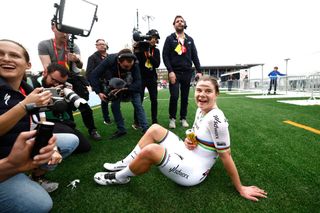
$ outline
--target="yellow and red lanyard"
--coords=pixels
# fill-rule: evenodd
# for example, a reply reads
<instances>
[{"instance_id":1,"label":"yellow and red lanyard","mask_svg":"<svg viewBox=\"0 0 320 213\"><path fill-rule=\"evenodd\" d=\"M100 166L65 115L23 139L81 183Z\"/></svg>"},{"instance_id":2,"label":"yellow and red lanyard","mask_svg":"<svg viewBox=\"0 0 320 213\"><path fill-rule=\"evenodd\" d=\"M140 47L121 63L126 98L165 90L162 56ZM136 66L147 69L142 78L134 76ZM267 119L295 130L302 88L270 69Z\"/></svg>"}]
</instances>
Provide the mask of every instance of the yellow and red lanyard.
<instances>
[{"instance_id":1,"label":"yellow and red lanyard","mask_svg":"<svg viewBox=\"0 0 320 213\"><path fill-rule=\"evenodd\" d=\"M145 67L149 69L152 69L153 66L152 65L149 58L148 59L147 51L145 51L144 54L146 58ZM151 55L153 58L154 53L154 49L152 49L151 51Z\"/></svg>"},{"instance_id":2,"label":"yellow and red lanyard","mask_svg":"<svg viewBox=\"0 0 320 213\"><path fill-rule=\"evenodd\" d=\"M70 70L69 68L67 54L64 52L64 56L64 60L59 60L59 57L56 43L56 39L53 40L53 45L56 58L58 64L62 65L63 66L69 70ZM67 47L66 42L64 45L64 51L68 48Z\"/></svg>"},{"instance_id":3,"label":"yellow and red lanyard","mask_svg":"<svg viewBox=\"0 0 320 213\"><path fill-rule=\"evenodd\" d=\"M181 55L187 52L187 49L185 45L184 44L185 38L184 34L182 37L180 37L177 35L176 34L176 38L178 42L178 44L175 49L175 50L179 56L180 55Z\"/></svg>"}]
</instances>

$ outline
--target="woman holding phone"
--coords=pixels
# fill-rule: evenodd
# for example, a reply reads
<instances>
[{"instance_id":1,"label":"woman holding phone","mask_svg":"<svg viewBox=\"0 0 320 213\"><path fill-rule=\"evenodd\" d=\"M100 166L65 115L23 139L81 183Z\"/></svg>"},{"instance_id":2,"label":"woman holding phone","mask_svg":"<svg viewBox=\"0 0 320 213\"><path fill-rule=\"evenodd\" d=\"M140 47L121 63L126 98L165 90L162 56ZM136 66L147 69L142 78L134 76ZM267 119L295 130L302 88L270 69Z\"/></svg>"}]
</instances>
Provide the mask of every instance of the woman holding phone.
<instances>
[{"instance_id":1,"label":"woman holding phone","mask_svg":"<svg viewBox=\"0 0 320 213\"><path fill-rule=\"evenodd\" d=\"M19 134L25 131L29 131L35 127L30 116L26 110L26 105L32 103L41 106L47 105L51 99L51 93L40 88L34 89L23 80L26 72L31 66L29 54L23 46L17 42L5 39L1 39L0 42L0 159L8 156ZM56 134L57 141L57 145L49 163L41 166L40 168L33 170L32 175L33 179L36 181L49 192L56 190L58 187L58 183L54 183L44 179L43 175L49 170L51 170L66 157L72 153L79 143L79 139L74 134Z\"/></svg>"}]
</instances>

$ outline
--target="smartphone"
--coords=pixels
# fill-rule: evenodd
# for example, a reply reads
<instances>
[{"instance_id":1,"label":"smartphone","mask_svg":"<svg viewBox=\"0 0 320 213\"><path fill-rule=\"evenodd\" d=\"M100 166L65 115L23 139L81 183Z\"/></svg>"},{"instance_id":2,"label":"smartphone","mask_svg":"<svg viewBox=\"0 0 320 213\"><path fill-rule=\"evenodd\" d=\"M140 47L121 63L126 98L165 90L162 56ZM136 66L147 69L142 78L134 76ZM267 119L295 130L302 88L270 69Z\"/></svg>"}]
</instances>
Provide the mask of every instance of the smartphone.
<instances>
[{"instance_id":1,"label":"smartphone","mask_svg":"<svg viewBox=\"0 0 320 213\"><path fill-rule=\"evenodd\" d=\"M36 133L34 145L32 150L31 155L32 159L35 155L39 154L40 149L48 144L49 139L53 136L53 129L55 124L53 122L43 121L41 122L39 122L36 128L37 132Z\"/></svg>"}]
</instances>

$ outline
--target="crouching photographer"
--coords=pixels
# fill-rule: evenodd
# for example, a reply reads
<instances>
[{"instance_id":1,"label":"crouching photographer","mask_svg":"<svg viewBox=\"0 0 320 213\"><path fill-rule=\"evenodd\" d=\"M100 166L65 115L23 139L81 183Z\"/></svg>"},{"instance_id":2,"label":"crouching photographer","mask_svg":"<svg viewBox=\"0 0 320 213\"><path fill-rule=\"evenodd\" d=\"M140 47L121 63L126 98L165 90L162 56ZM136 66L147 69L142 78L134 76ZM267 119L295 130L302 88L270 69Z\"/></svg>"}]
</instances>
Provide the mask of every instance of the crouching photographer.
<instances>
[{"instance_id":1,"label":"crouching photographer","mask_svg":"<svg viewBox=\"0 0 320 213\"><path fill-rule=\"evenodd\" d=\"M148 126L145 113L141 103L140 91L141 87L141 79L139 67L135 56L130 49L123 49L117 54L111 54L100 63L98 67L93 70L90 76L90 82L93 89L99 96L101 100L106 100L108 99L112 101L111 107L118 130L111 136L111 139L121 137L127 133L122 115L120 108L120 103L125 100L124 96L130 96L132 104L138 116L138 120L139 124L142 128L143 133L147 130ZM110 72L109 74L104 76L112 76L111 79L105 79L109 81L109 86L116 82L112 78L117 78L122 79L125 83L117 81L116 86L121 86L122 84L123 88L107 88L111 91L102 91L99 83L99 79L106 73L104 72Z\"/></svg>"},{"instance_id":2,"label":"crouching photographer","mask_svg":"<svg viewBox=\"0 0 320 213\"><path fill-rule=\"evenodd\" d=\"M81 98L69 88L66 82L68 78L68 70L63 66L59 64L55 63L51 63L47 68L42 74L42 76L32 78L33 87L44 87L44 90L49 90L53 94L52 103L50 104L55 107L51 107L50 111L46 111L46 117L48 121L55 122L54 132L65 133L71 133L76 135L79 139L79 145L75 151L77 153L88 152L91 148L90 142L86 138L76 127L76 125L74 121L70 119L69 115L65 109L71 107L74 109L78 109L82 113L90 115L90 107L85 100ZM93 120L84 120L86 126L93 126Z\"/></svg>"}]
</instances>

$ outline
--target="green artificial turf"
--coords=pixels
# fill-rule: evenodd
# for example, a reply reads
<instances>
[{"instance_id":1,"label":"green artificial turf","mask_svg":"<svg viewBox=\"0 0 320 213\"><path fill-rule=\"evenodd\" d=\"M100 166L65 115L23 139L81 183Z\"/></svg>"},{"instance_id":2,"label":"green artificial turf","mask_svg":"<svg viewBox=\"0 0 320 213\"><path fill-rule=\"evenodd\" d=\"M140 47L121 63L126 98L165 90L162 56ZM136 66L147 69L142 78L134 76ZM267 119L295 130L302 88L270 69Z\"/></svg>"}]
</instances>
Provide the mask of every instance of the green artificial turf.
<instances>
[{"instance_id":1,"label":"green artificial turf","mask_svg":"<svg viewBox=\"0 0 320 213\"><path fill-rule=\"evenodd\" d=\"M243 185L256 185L268 191L268 198L255 203L242 198L234 188L220 161L217 161L207 179L198 186L190 187L183 187L174 183L161 174L155 167L142 176L132 178L129 184L118 186L99 186L93 180L93 176L96 172L103 171L102 163L120 160L130 152L141 136L140 132L132 129L133 117L133 109L131 103L123 103L121 107L124 116L128 134L116 140L107 139L116 129L115 124L107 126L103 124L103 120L100 108L95 108L94 113L96 125L104 140L97 142L91 140L92 149L89 153L81 154L74 154L63 161L55 171L48 173L47 178L60 183L59 189L51 194L54 202L53 212L197 212L316 212L320 212L320 135L290 125L282 122L288 119L320 130L320 106L299 106L277 103L275 99L250 99L243 96L233 96L221 94L218 100L218 104L228 118L231 141L232 156L236 163ZM168 90L160 90L159 95L158 122L168 128ZM193 90L191 90L188 111L188 122L192 124L196 107L193 100ZM78 128L86 135L87 133L80 116L75 116ZM150 102L148 98L144 102L144 107L150 123ZM80 179L78 187L73 190L67 186L73 179ZM183 137L185 130L177 122L177 128L172 131Z\"/></svg>"}]
</instances>

